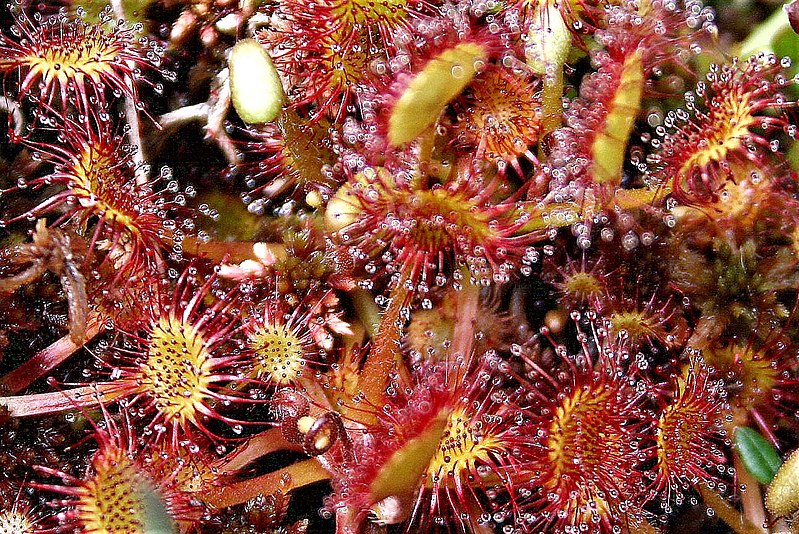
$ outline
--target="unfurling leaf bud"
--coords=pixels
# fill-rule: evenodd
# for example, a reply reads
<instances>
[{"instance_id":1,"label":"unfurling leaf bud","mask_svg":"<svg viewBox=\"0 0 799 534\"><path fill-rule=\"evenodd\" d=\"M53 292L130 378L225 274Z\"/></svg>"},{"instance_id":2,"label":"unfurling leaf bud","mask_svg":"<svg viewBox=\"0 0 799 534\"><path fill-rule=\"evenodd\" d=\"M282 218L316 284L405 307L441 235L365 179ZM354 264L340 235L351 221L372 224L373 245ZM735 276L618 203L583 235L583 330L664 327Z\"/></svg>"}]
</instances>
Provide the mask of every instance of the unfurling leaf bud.
<instances>
[{"instance_id":1,"label":"unfurling leaf bud","mask_svg":"<svg viewBox=\"0 0 799 534\"><path fill-rule=\"evenodd\" d=\"M230 70L230 82L233 105L241 119L248 123L265 123L274 120L279 114L286 96L280 78L269 56L262 46L255 39L245 39L237 43L231 51L228 62Z\"/></svg>"}]
</instances>

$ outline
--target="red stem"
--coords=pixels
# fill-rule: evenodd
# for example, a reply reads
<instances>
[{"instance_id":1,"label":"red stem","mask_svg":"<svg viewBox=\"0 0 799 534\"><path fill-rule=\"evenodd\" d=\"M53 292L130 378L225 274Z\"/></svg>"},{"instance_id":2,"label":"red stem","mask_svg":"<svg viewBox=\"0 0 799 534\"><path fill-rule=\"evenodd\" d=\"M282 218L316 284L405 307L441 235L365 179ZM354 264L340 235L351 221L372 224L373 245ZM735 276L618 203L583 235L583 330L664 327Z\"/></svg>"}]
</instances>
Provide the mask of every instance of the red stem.
<instances>
[{"instance_id":1,"label":"red stem","mask_svg":"<svg viewBox=\"0 0 799 534\"><path fill-rule=\"evenodd\" d=\"M254 249L254 244L250 242L228 242L211 240L207 241L203 241L193 236L186 236L182 242L183 251L196 257L217 261L223 261L231 263L239 263L246 260L260 261ZM284 245L267 243L262 245L278 259L285 259L287 255Z\"/></svg>"},{"instance_id":2,"label":"red stem","mask_svg":"<svg viewBox=\"0 0 799 534\"><path fill-rule=\"evenodd\" d=\"M456 321L453 330L453 338L450 353L455 357L462 357L468 369L470 367L475 336L475 326L479 310L480 298L480 287L471 282L469 271L465 269L463 287L457 292L456 309Z\"/></svg>"},{"instance_id":3,"label":"red stem","mask_svg":"<svg viewBox=\"0 0 799 534\"><path fill-rule=\"evenodd\" d=\"M113 392L114 384L102 383L95 385L81 387L69 390L46 393L4 397L0 397L0 406L7 408L11 417L26 417L50 414L57 412L73 410L82 407L90 407L113 400L121 394L121 392Z\"/></svg>"},{"instance_id":4,"label":"red stem","mask_svg":"<svg viewBox=\"0 0 799 534\"><path fill-rule=\"evenodd\" d=\"M391 292L390 302L381 319L381 323L359 377L359 386L361 391L372 406L381 406L383 402L383 397L389 381L389 377L392 371L397 369L400 357L400 342L404 325L401 312L406 305L411 295L411 291L405 287L404 281L400 281ZM364 419L369 417L364 414L355 419L365 423Z\"/></svg>"},{"instance_id":5,"label":"red stem","mask_svg":"<svg viewBox=\"0 0 799 534\"><path fill-rule=\"evenodd\" d=\"M68 334L41 351L12 371L0 378L0 392L13 395L25 389L31 384L42 377L65 361L80 348L99 334L102 328L102 321L96 314L88 319L84 345L76 345Z\"/></svg>"}]
</instances>

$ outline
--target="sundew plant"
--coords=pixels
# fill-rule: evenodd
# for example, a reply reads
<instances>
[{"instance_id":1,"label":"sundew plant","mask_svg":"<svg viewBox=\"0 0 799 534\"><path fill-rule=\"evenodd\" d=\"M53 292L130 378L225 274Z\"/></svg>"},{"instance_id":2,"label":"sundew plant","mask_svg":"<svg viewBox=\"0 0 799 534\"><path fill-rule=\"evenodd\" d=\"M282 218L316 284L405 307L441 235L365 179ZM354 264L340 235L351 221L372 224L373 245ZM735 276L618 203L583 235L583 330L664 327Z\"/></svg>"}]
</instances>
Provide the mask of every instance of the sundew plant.
<instances>
[{"instance_id":1,"label":"sundew plant","mask_svg":"<svg viewBox=\"0 0 799 534\"><path fill-rule=\"evenodd\" d=\"M9 0L0 13L0 526L0 534L92 533L96 534L703 533L757 534L799 532L799 170L797 80L799 6L754 0L705 6L698 0L116 0Z\"/></svg>"}]
</instances>

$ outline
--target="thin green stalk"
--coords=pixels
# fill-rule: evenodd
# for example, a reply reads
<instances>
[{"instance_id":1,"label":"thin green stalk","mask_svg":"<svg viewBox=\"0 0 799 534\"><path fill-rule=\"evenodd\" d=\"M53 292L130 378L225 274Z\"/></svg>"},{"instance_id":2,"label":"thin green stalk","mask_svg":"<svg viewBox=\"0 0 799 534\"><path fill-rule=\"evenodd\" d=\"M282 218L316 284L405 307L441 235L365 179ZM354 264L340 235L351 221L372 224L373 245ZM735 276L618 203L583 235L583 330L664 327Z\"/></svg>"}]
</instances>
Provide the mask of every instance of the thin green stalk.
<instances>
[{"instance_id":1,"label":"thin green stalk","mask_svg":"<svg viewBox=\"0 0 799 534\"><path fill-rule=\"evenodd\" d=\"M563 107L563 94L564 88L563 65L553 65L548 66L553 71L547 73L544 80L544 84L542 92L542 104L543 118L542 120L543 132L542 136L555 130L560 127L562 123Z\"/></svg>"}]
</instances>

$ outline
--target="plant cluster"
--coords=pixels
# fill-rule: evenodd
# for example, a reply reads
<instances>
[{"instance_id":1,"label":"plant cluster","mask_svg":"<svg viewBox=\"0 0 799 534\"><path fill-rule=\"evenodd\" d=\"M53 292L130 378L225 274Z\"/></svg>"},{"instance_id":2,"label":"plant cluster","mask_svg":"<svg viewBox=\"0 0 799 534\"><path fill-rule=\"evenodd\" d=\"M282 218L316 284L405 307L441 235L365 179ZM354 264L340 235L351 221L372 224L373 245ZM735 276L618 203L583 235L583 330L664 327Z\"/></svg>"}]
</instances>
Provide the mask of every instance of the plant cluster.
<instances>
[{"instance_id":1,"label":"plant cluster","mask_svg":"<svg viewBox=\"0 0 799 534\"><path fill-rule=\"evenodd\" d=\"M130 0L98 8L92 0L33 3L11 0L0 23L1 112L8 120L0 160L0 533L266 532L277 533L504 532L664 532L724 528L740 533L793 529L799 503L796 454L782 462L799 444L799 327L799 189L794 168L797 96L790 60L764 51L744 58L725 55L712 10L695 0L412 0Z\"/></svg>"}]
</instances>

